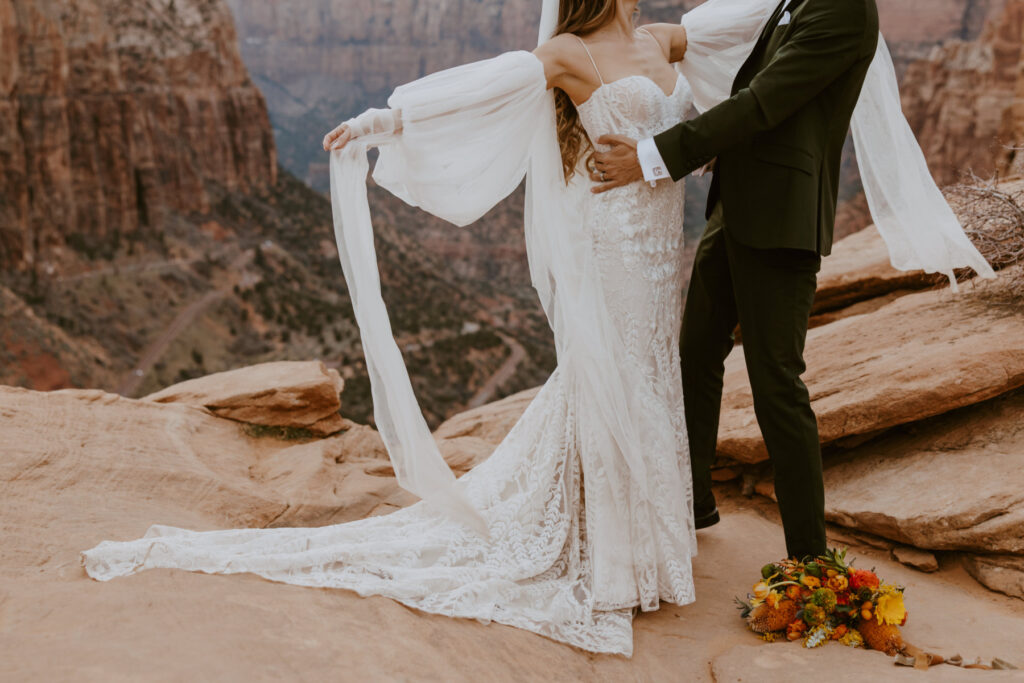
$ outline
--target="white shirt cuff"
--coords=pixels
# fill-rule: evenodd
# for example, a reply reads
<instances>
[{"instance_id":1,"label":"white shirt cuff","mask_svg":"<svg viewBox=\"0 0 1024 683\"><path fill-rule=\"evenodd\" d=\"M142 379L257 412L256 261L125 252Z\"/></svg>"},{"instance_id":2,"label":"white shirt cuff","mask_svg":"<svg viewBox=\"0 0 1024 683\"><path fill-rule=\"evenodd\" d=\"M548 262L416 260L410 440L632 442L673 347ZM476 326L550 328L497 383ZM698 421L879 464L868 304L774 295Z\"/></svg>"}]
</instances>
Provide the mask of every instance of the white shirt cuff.
<instances>
[{"instance_id":1,"label":"white shirt cuff","mask_svg":"<svg viewBox=\"0 0 1024 683\"><path fill-rule=\"evenodd\" d=\"M637 147L637 154L643 173L644 179L653 185L658 180L671 177L656 145L653 138L647 138L638 142Z\"/></svg>"}]
</instances>

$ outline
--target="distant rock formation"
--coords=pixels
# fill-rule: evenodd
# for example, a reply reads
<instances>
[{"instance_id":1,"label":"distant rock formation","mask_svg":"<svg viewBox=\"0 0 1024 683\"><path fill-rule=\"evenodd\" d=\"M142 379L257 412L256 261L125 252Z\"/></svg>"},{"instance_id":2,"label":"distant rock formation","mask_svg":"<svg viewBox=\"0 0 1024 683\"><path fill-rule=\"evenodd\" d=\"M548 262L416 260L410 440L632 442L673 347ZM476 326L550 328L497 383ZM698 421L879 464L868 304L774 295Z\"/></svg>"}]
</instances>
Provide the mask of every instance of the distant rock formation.
<instances>
[{"instance_id":1,"label":"distant rock formation","mask_svg":"<svg viewBox=\"0 0 1024 683\"><path fill-rule=\"evenodd\" d=\"M348 380L348 416L369 421L370 397L359 337L336 251L328 200L277 167L273 132L265 104L240 57L232 16L224 0L0 0L0 382L34 388L99 387L137 397L197 376L284 358L323 358ZM515 292L486 280L504 275L485 266L484 279L464 279L477 263L459 239L493 240L485 230L460 231L450 242L428 235L412 236L403 228L423 214L395 200L375 212L376 246L385 298L407 359L419 369L413 381L433 425L457 412L489 381L511 352L495 328L529 351L496 396L536 385L554 366L548 326L528 284ZM502 234L514 222L519 245L496 245L503 271L526 272L520 218L489 227ZM317 139L312 151L325 160ZM305 3L288 5L299 14Z\"/></svg>"},{"instance_id":2,"label":"distant rock formation","mask_svg":"<svg viewBox=\"0 0 1024 683\"><path fill-rule=\"evenodd\" d=\"M917 134L932 171L940 183L952 183L961 171L972 169L983 177L998 171L1003 173L1023 170L1024 152L1006 148L1024 146L1024 0L1009 0L1003 13L989 24L976 42L959 41L934 49L928 58L910 65L902 87L904 109L911 125Z\"/></svg>"},{"instance_id":3,"label":"distant rock formation","mask_svg":"<svg viewBox=\"0 0 1024 683\"><path fill-rule=\"evenodd\" d=\"M204 183L214 181L228 189L250 190L272 186L277 172L276 154L263 97L252 83L238 53L231 14L222 0L79 0L75 2L0 0L0 268L17 269L59 265L68 241L97 244L144 230L157 230L166 211L208 211L211 200Z\"/></svg>"}]
</instances>

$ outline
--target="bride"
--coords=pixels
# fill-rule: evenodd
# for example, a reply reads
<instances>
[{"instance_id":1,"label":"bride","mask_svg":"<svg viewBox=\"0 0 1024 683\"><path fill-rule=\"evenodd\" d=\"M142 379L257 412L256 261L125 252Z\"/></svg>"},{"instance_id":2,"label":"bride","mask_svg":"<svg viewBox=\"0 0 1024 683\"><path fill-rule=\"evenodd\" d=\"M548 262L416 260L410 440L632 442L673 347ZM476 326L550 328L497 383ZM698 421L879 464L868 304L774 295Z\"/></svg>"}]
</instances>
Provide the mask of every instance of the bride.
<instances>
[{"instance_id":1,"label":"bride","mask_svg":"<svg viewBox=\"0 0 1024 683\"><path fill-rule=\"evenodd\" d=\"M387 109L369 111L327 134L336 235L372 382L376 421L402 485L423 500L393 514L327 527L199 532L154 525L141 540L103 543L83 554L84 569L95 579L106 580L150 568L178 568L215 573L253 573L276 581L387 596L424 611L509 624L594 652L632 654L632 614L657 609L661 601L683 605L695 600L691 562L697 550L678 351L683 277L683 191L679 184L634 185L599 194L590 192L588 159L598 137L611 132L644 139L675 125L693 105L702 111L725 99L737 72L778 0L711 0L685 15L681 24L634 28L635 0L544 0L539 48L441 72L395 90ZM370 145L380 149L374 180L407 202L461 226L474 222L527 178L526 237L531 276L554 332L559 365L514 428L489 459L457 481L441 457L416 402L381 299L365 185ZM869 200L883 236L902 247L898 267L948 271L964 264L969 244L940 196L926 195L921 201L935 209L928 240L908 231L902 197L936 189L921 179L920 168L887 169L884 183L871 160L900 149L922 166L924 160L899 112L872 105L854 125ZM895 82L883 43L864 94L890 104ZM941 255L933 249L937 232L951 245Z\"/></svg>"}]
</instances>

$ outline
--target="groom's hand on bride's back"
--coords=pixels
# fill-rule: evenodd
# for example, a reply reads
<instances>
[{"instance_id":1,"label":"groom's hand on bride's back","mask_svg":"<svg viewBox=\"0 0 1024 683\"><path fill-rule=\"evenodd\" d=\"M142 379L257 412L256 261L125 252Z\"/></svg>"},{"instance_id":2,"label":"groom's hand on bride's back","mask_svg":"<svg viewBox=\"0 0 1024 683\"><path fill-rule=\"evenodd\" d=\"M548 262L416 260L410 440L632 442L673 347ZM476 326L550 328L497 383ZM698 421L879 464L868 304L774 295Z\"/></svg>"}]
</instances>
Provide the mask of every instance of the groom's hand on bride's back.
<instances>
[{"instance_id":1,"label":"groom's hand on bride's back","mask_svg":"<svg viewBox=\"0 0 1024 683\"><path fill-rule=\"evenodd\" d=\"M603 135L595 142L600 145L609 145L610 149L605 152L594 152L593 157L594 165L590 170L590 179L599 184L591 190L595 193L602 193L615 188L625 186L635 182L643 180L643 172L637 154L637 140L621 135Z\"/></svg>"}]
</instances>

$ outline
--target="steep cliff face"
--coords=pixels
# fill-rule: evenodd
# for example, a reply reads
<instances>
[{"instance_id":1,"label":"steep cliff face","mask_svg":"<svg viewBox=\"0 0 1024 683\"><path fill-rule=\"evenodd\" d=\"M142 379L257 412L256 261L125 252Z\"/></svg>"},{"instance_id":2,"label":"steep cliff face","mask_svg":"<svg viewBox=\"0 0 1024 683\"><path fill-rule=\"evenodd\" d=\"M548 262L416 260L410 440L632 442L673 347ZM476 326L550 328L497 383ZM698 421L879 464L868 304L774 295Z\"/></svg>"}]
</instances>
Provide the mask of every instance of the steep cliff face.
<instances>
[{"instance_id":1,"label":"steep cliff face","mask_svg":"<svg viewBox=\"0 0 1024 683\"><path fill-rule=\"evenodd\" d=\"M208 211L210 199L204 183L213 181L230 190L253 190L272 186L277 171L276 154L263 97L251 83L238 51L231 14L221 0L40 0L0 0L0 266L17 269L59 267L71 256L64 247L71 242L93 249L140 230L160 231L168 211Z\"/></svg>"},{"instance_id":2,"label":"steep cliff face","mask_svg":"<svg viewBox=\"0 0 1024 683\"><path fill-rule=\"evenodd\" d=\"M346 412L365 421L372 412L358 332L336 254L328 200L277 167L273 135L265 104L240 57L231 13L222 0L0 0L0 382L40 389L99 387L134 397L187 378L262 361L320 358L347 377ZM473 400L488 400L541 382L553 367L549 331L533 296L528 301L495 287L465 280L456 269L397 229L411 222L409 206L378 202L375 189L377 249L385 298L428 418L434 425Z\"/></svg>"},{"instance_id":3,"label":"steep cliff face","mask_svg":"<svg viewBox=\"0 0 1024 683\"><path fill-rule=\"evenodd\" d=\"M971 169L983 175L997 171L1008 172L1022 155L1006 147L1024 145L1024 0L1010 0L1001 15L988 26L976 42L959 41L934 50L927 59L913 63L908 70L902 90L904 110L922 145L934 175L944 182L952 182L962 170Z\"/></svg>"}]
</instances>

